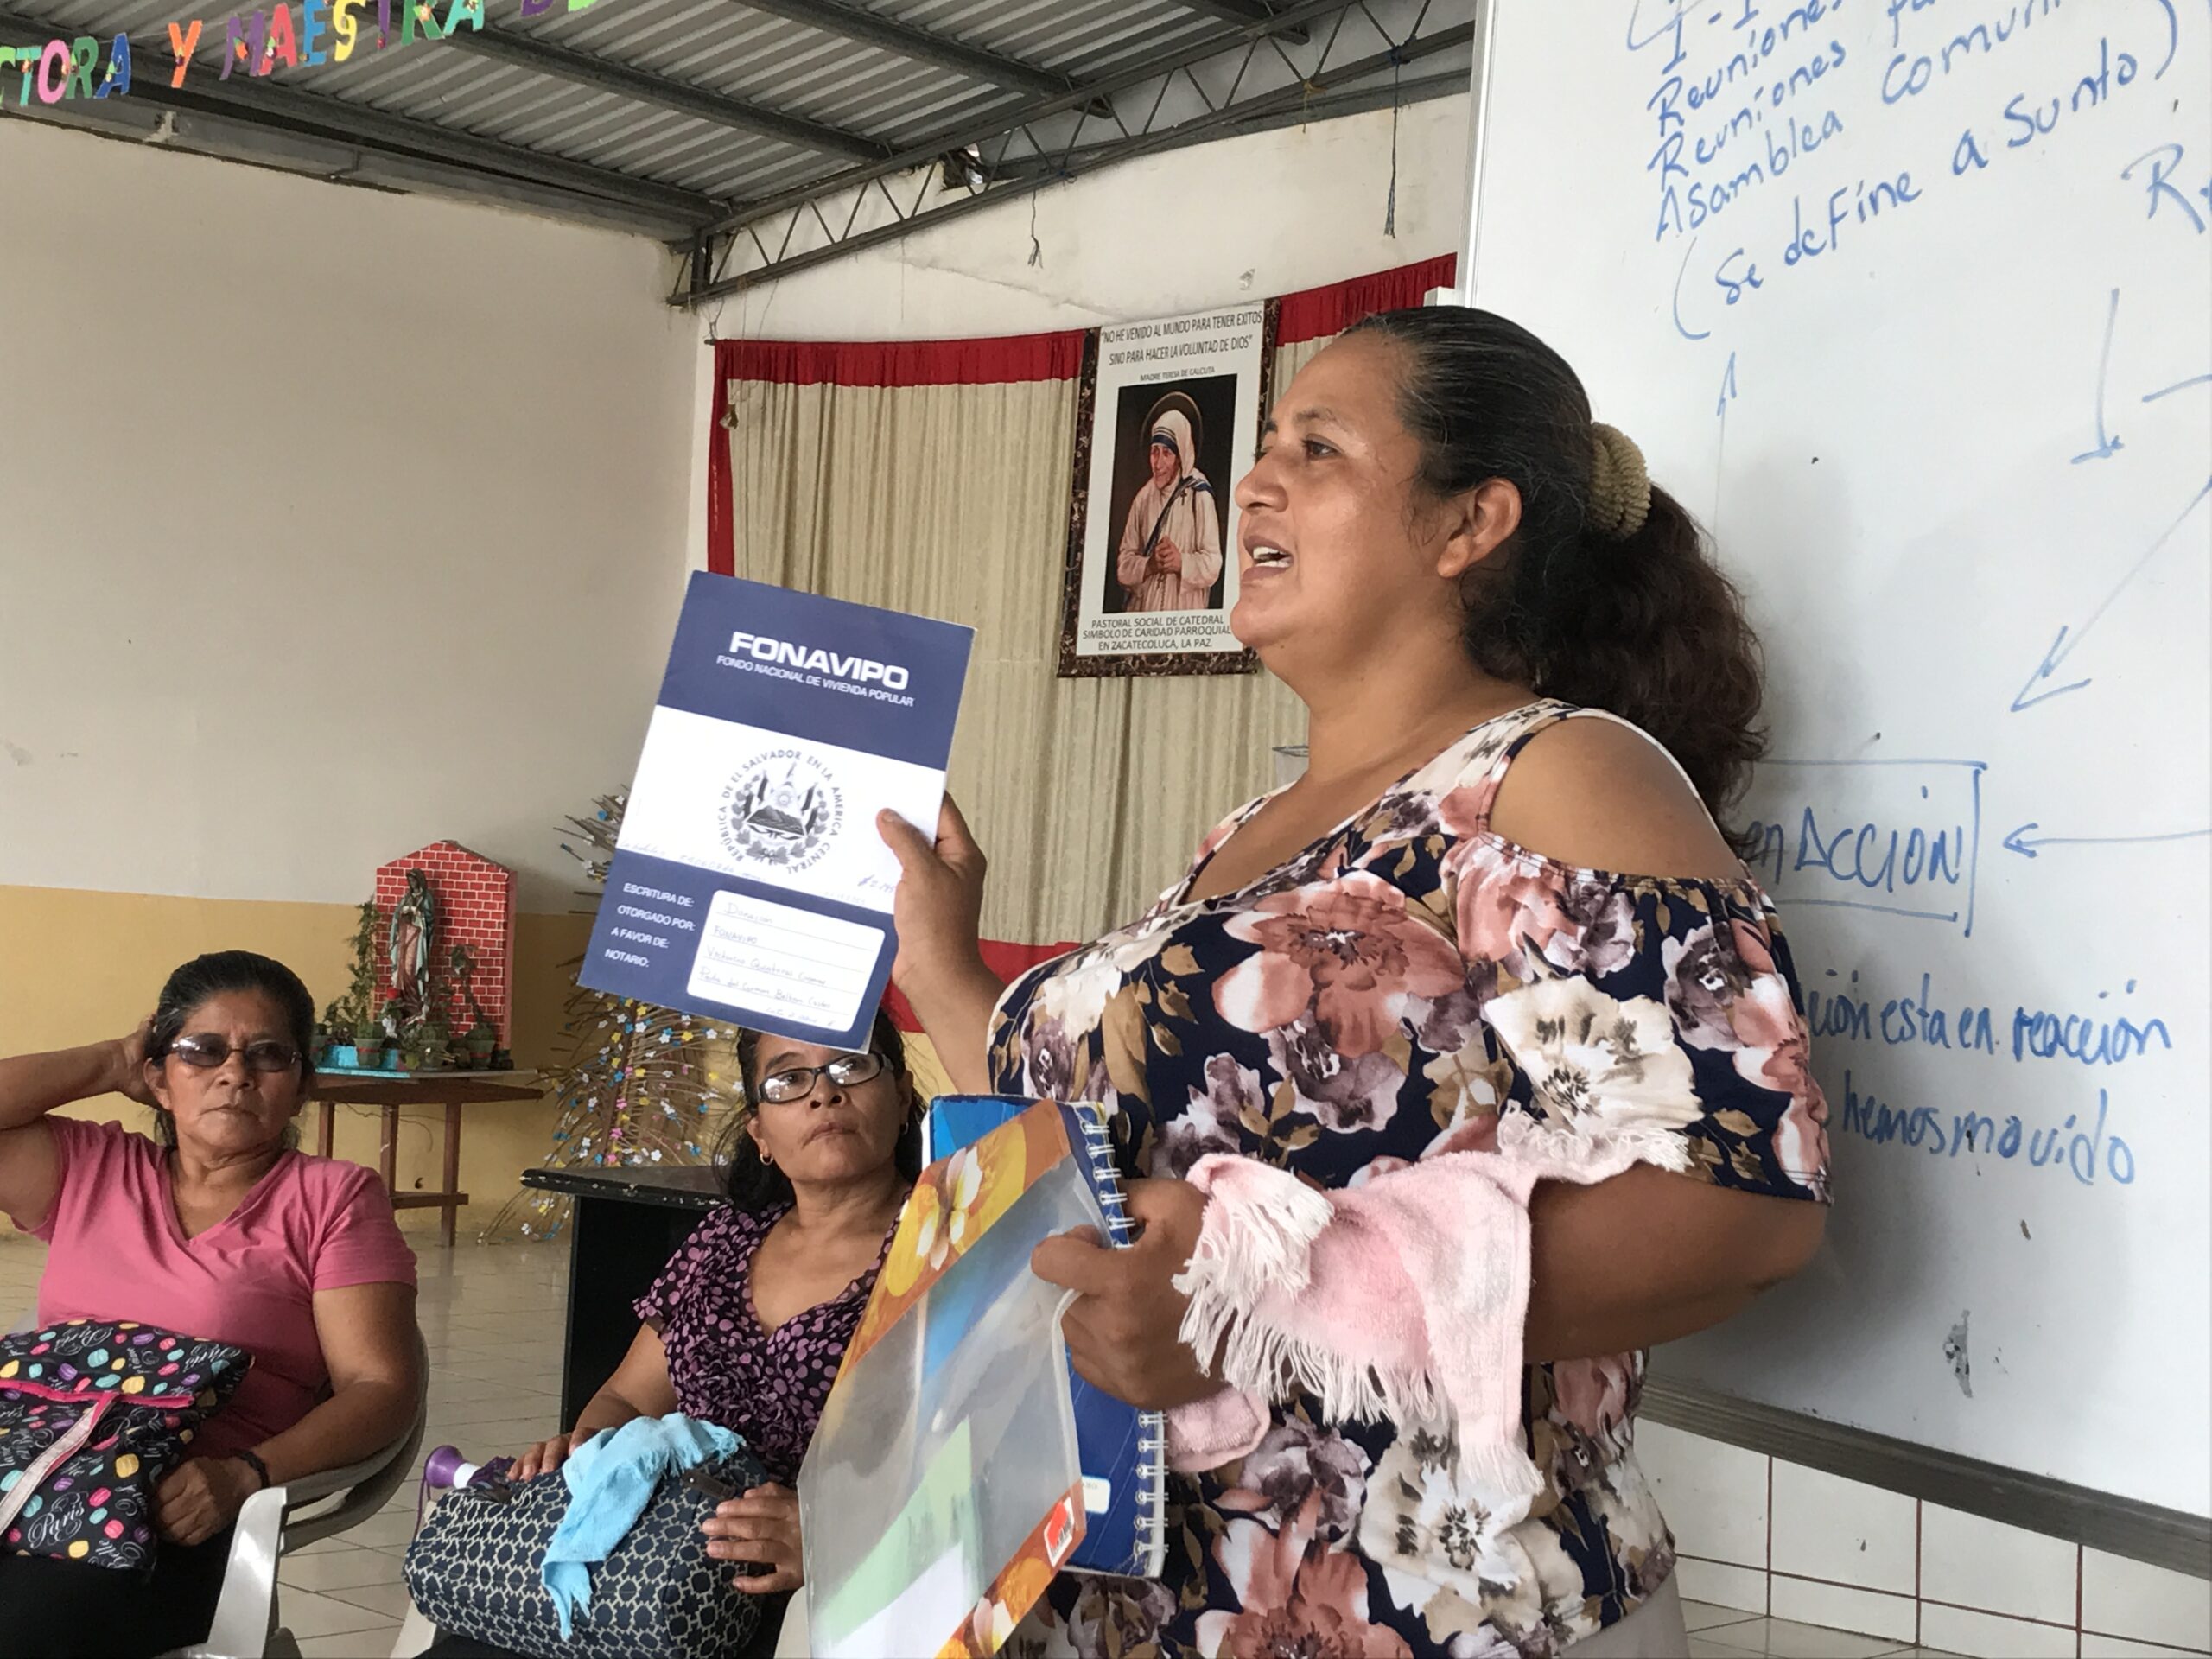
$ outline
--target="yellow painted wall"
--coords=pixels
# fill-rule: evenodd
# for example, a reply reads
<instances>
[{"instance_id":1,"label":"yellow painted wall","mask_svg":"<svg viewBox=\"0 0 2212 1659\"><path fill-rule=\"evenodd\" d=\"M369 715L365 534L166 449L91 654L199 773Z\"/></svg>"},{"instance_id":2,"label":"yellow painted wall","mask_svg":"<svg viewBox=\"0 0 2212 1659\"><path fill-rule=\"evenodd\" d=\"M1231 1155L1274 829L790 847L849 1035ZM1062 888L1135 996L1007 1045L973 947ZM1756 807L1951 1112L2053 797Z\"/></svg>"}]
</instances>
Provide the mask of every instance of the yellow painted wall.
<instances>
[{"instance_id":1,"label":"yellow painted wall","mask_svg":"<svg viewBox=\"0 0 2212 1659\"><path fill-rule=\"evenodd\" d=\"M223 900L0 885L0 1054L67 1046L124 1034L150 1012L163 977L177 964L206 950L243 947L276 957L302 974L321 1007L345 988L353 909L343 905ZM517 923L515 1055L518 1067L541 1066L557 1058L560 1018L590 925L586 916L522 914ZM461 1185L473 1200L461 1217L464 1228L482 1225L519 1187L519 1172L542 1160L556 1116L550 1102L464 1107ZM397 1168L401 1190L435 1190L442 1170L442 1111L403 1113ZM335 1122L334 1154L372 1167L378 1163L379 1115L369 1108L340 1107ZM73 1109L73 1115L145 1126L145 1111L111 1096ZM401 1223L410 1233L435 1229L435 1211L404 1212ZM302 1113L302 1135L312 1147L314 1114Z\"/></svg>"},{"instance_id":2,"label":"yellow painted wall","mask_svg":"<svg viewBox=\"0 0 2212 1659\"><path fill-rule=\"evenodd\" d=\"M340 905L207 899L0 885L0 1055L62 1047L122 1035L149 1014L167 972L203 951L240 947L275 957L302 975L321 1007L344 990L354 909ZM559 1022L590 927L588 916L524 913L517 923L515 1058L520 1067L542 1067L566 1055ZM540 1163L550 1147L556 1110L548 1103L465 1106L461 1185L472 1198L461 1216L463 1235L488 1223L519 1187L519 1172ZM442 1110L403 1113L397 1166L401 1190L435 1190L442 1170ZM373 1168L378 1165L379 1114L371 1108L340 1107L335 1124L334 1154ZM944 1074L926 1037L915 1033L906 1039L910 1068L925 1099L945 1090ZM145 1128L149 1113L116 1096L71 1108L71 1115ZM412 1235L435 1231L437 1211L403 1211L400 1224ZM302 1141L312 1150L314 1112L302 1114Z\"/></svg>"}]
</instances>

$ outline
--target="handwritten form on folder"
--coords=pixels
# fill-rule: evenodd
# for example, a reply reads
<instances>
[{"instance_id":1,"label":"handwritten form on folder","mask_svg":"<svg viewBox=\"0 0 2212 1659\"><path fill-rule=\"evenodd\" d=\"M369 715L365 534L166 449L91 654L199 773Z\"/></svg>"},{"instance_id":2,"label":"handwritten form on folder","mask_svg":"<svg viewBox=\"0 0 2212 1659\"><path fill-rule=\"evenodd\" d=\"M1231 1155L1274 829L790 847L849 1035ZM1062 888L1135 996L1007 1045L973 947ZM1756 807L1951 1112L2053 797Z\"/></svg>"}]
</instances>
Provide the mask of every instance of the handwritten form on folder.
<instances>
[{"instance_id":1,"label":"handwritten form on folder","mask_svg":"<svg viewBox=\"0 0 2212 1659\"><path fill-rule=\"evenodd\" d=\"M1706 521L1768 647L1773 748L1746 804L1755 871L1779 900L1806 987L1815 1070L1827 1091L1839 1205L1821 1261L1738 1322L1661 1355L1656 1369L1686 1381L2201 1516L2212 1510L2203 1400L2212 1394L2212 6L2201 0L1611 0L1583 6L1499 6L1471 264L1475 302L1532 326L1577 365L1603 417L1640 440L1659 479Z\"/></svg>"}]
</instances>

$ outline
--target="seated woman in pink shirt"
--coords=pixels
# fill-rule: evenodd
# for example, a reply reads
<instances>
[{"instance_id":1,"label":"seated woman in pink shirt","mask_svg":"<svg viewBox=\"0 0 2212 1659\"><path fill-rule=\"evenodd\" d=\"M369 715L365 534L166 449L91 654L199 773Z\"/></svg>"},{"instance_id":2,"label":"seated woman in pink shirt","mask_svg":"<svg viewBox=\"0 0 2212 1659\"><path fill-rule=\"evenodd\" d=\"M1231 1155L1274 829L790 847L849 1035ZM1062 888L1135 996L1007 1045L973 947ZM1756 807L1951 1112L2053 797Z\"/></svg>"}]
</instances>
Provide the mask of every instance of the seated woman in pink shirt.
<instances>
[{"instance_id":1,"label":"seated woman in pink shirt","mask_svg":"<svg viewBox=\"0 0 2212 1659\"><path fill-rule=\"evenodd\" d=\"M0 1630L10 1656L152 1655L203 1639L213 1620L234 1518L253 1491L365 1459L404 1433L416 1401L414 1256L397 1230L388 1196L370 1170L294 1151L294 1118L307 1101L314 1007L304 984L283 964L248 951L199 957L170 975L149 1024L124 1040L0 1061L0 1211L51 1247L38 1294L37 1320L134 1320L245 1348L254 1361L244 1382L156 1491L161 1546L151 1580L79 1562L0 1553ZM48 1116L56 1107L112 1092L155 1108L155 1138L107 1124Z\"/></svg>"}]
</instances>

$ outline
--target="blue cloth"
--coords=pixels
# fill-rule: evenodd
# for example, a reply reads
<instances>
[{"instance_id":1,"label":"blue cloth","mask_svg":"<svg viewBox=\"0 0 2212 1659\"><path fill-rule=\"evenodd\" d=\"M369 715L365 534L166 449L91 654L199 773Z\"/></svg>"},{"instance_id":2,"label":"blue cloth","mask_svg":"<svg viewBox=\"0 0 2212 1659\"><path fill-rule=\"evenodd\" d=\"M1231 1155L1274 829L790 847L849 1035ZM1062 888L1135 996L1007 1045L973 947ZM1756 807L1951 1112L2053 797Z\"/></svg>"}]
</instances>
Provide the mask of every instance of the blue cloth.
<instances>
[{"instance_id":1,"label":"blue cloth","mask_svg":"<svg viewBox=\"0 0 2212 1659\"><path fill-rule=\"evenodd\" d=\"M561 1471L570 1495L566 1511L548 1543L542 1579L554 1602L563 1639L570 1637L574 1611L591 1605L590 1565L604 1560L635 1525L664 1476L740 1449L744 1441L732 1431L676 1413L659 1418L638 1418L613 1431L601 1431L571 1451Z\"/></svg>"}]
</instances>

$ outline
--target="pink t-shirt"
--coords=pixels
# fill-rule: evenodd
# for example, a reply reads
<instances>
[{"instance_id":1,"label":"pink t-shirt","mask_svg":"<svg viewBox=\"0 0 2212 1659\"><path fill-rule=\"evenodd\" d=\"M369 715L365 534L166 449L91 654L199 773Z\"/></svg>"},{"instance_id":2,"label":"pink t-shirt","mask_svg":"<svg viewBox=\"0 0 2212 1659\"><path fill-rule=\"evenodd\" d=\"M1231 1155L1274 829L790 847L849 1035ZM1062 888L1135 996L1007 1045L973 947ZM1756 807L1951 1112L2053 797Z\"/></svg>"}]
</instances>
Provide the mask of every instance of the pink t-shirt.
<instances>
[{"instance_id":1,"label":"pink t-shirt","mask_svg":"<svg viewBox=\"0 0 2212 1659\"><path fill-rule=\"evenodd\" d=\"M205 1428L195 1449L217 1457L257 1444L292 1426L318 1402L328 1379L311 1313L315 1292L366 1283L416 1281L416 1259L397 1227L388 1196L374 1172L348 1162L285 1151L228 1218L188 1241L177 1219L162 1147L120 1125L48 1116L60 1167L58 1193L45 1224L31 1231L51 1246L39 1291L38 1319L136 1320L192 1336L230 1342L250 1351L255 1361L236 1395Z\"/></svg>"}]
</instances>

